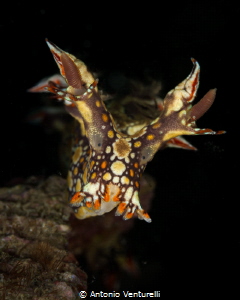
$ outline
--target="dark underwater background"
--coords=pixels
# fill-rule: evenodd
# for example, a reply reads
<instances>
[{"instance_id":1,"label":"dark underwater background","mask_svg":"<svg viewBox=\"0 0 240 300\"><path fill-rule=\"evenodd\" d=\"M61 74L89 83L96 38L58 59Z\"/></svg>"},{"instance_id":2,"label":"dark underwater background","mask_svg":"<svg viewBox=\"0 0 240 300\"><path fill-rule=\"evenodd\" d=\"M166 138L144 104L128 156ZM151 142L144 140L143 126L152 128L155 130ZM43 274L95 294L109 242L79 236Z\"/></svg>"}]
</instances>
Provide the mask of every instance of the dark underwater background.
<instances>
[{"instance_id":1,"label":"dark underwater background","mask_svg":"<svg viewBox=\"0 0 240 300\"><path fill-rule=\"evenodd\" d=\"M152 219L151 225L136 219L134 227L127 235L126 239L142 273L138 278L127 277L122 279L120 288L134 292L139 290L144 292L161 291L161 298L170 299L172 294L182 297L196 299L199 295L212 296L227 294L238 289L239 277L239 212L238 208L239 196L239 166L237 122L239 118L239 57L237 43L239 32L239 8L232 6L229 1L190 2L166 3L162 1L158 5L150 2L128 5L121 2L114 2L109 5L102 3L58 3L45 5L40 2L35 6L18 1L1 11L0 26L1 48L1 131L0 182L2 186L18 183L32 175L43 177L62 174L58 159L59 135L43 124L35 124L29 121L29 117L45 104L40 95L27 93L27 89L31 87L41 79L59 71L45 42L46 37L61 48L79 57L95 72L102 75L102 83L110 92L124 89L127 78L137 78L142 81L149 77L162 81L163 88L161 92L162 97L190 74L192 66L191 57L197 59L201 67L199 99L211 88L217 88L217 95L214 105L197 123L200 128L211 128L215 130L226 130L227 134L219 136L198 136L187 138L199 151L192 151L173 149L166 149L157 153L153 161L149 163L145 172L154 177L157 183L155 194L149 213ZM98 278L89 272L89 291L105 290L98 283Z\"/></svg>"}]
</instances>

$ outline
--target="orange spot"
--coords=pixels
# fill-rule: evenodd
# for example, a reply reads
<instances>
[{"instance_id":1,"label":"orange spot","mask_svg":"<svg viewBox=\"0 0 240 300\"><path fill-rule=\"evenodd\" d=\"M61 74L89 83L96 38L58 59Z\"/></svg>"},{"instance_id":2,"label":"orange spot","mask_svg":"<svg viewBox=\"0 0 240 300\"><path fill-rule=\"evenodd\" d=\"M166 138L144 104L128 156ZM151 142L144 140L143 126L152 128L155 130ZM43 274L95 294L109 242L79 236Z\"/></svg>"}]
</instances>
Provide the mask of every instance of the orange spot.
<instances>
[{"instance_id":1,"label":"orange spot","mask_svg":"<svg viewBox=\"0 0 240 300\"><path fill-rule=\"evenodd\" d=\"M147 140L152 140L156 137L152 134L148 134L150 135L147 135L146 139L147 137Z\"/></svg>"},{"instance_id":2,"label":"orange spot","mask_svg":"<svg viewBox=\"0 0 240 300\"><path fill-rule=\"evenodd\" d=\"M97 107L100 107L101 105L101 103L98 99L95 103Z\"/></svg>"},{"instance_id":3,"label":"orange spot","mask_svg":"<svg viewBox=\"0 0 240 300\"><path fill-rule=\"evenodd\" d=\"M134 143L134 147L138 148L139 147L141 146L141 142L139 141L138 141Z\"/></svg>"},{"instance_id":4,"label":"orange spot","mask_svg":"<svg viewBox=\"0 0 240 300\"><path fill-rule=\"evenodd\" d=\"M129 171L130 176L133 177L134 176L134 172L131 168Z\"/></svg>"},{"instance_id":5,"label":"orange spot","mask_svg":"<svg viewBox=\"0 0 240 300\"><path fill-rule=\"evenodd\" d=\"M117 209L117 213L119 214L123 214L123 213L126 208L127 204L122 202L122 203L119 204Z\"/></svg>"},{"instance_id":6,"label":"orange spot","mask_svg":"<svg viewBox=\"0 0 240 300\"><path fill-rule=\"evenodd\" d=\"M107 167L107 161L103 161L101 165L101 168L104 169Z\"/></svg>"},{"instance_id":7,"label":"orange spot","mask_svg":"<svg viewBox=\"0 0 240 300\"><path fill-rule=\"evenodd\" d=\"M139 187L139 182L137 181L136 180L135 185L138 189Z\"/></svg>"},{"instance_id":8,"label":"orange spot","mask_svg":"<svg viewBox=\"0 0 240 300\"><path fill-rule=\"evenodd\" d=\"M109 202L110 200L110 194L109 185L106 186L106 191L104 195L104 200L105 202Z\"/></svg>"},{"instance_id":9,"label":"orange spot","mask_svg":"<svg viewBox=\"0 0 240 300\"><path fill-rule=\"evenodd\" d=\"M99 199L98 199L94 201L94 209L97 210L100 208L101 204Z\"/></svg>"},{"instance_id":10,"label":"orange spot","mask_svg":"<svg viewBox=\"0 0 240 300\"><path fill-rule=\"evenodd\" d=\"M84 157L81 157L79 162L82 163L84 161Z\"/></svg>"},{"instance_id":11,"label":"orange spot","mask_svg":"<svg viewBox=\"0 0 240 300\"><path fill-rule=\"evenodd\" d=\"M85 198L79 194L81 193L79 192L78 192L74 194L70 201L70 204L73 204L83 202L81 201Z\"/></svg>"},{"instance_id":12,"label":"orange spot","mask_svg":"<svg viewBox=\"0 0 240 300\"><path fill-rule=\"evenodd\" d=\"M145 212L141 215L143 215L145 219L150 219L150 217L148 213Z\"/></svg>"},{"instance_id":13,"label":"orange spot","mask_svg":"<svg viewBox=\"0 0 240 300\"><path fill-rule=\"evenodd\" d=\"M102 119L104 122L108 122L109 119L107 114L102 114Z\"/></svg>"},{"instance_id":14,"label":"orange spot","mask_svg":"<svg viewBox=\"0 0 240 300\"><path fill-rule=\"evenodd\" d=\"M139 168L139 164L136 162L135 164L134 162L134 167L137 168Z\"/></svg>"},{"instance_id":15,"label":"orange spot","mask_svg":"<svg viewBox=\"0 0 240 300\"><path fill-rule=\"evenodd\" d=\"M121 201L119 199L120 191L113 197L113 201L116 202Z\"/></svg>"},{"instance_id":16,"label":"orange spot","mask_svg":"<svg viewBox=\"0 0 240 300\"><path fill-rule=\"evenodd\" d=\"M97 175L95 171L93 174L92 172L91 179L92 179L96 178L96 174Z\"/></svg>"},{"instance_id":17,"label":"orange spot","mask_svg":"<svg viewBox=\"0 0 240 300\"><path fill-rule=\"evenodd\" d=\"M108 136L109 138L113 138L114 136L114 132L111 130L108 131Z\"/></svg>"},{"instance_id":18,"label":"orange spot","mask_svg":"<svg viewBox=\"0 0 240 300\"><path fill-rule=\"evenodd\" d=\"M133 217L133 213L132 212L128 212L124 217L124 219L129 219Z\"/></svg>"},{"instance_id":19,"label":"orange spot","mask_svg":"<svg viewBox=\"0 0 240 300\"><path fill-rule=\"evenodd\" d=\"M160 123L158 122L152 125L153 130L154 129L156 129L160 127Z\"/></svg>"},{"instance_id":20,"label":"orange spot","mask_svg":"<svg viewBox=\"0 0 240 300\"><path fill-rule=\"evenodd\" d=\"M149 215L148 216L148 212L147 214L144 210L138 210L137 213L141 219L144 219L149 221L147 222L151 221L151 219Z\"/></svg>"},{"instance_id":21,"label":"orange spot","mask_svg":"<svg viewBox=\"0 0 240 300\"><path fill-rule=\"evenodd\" d=\"M92 208L92 202L88 201L85 203L86 207L90 208L91 206Z\"/></svg>"}]
</instances>

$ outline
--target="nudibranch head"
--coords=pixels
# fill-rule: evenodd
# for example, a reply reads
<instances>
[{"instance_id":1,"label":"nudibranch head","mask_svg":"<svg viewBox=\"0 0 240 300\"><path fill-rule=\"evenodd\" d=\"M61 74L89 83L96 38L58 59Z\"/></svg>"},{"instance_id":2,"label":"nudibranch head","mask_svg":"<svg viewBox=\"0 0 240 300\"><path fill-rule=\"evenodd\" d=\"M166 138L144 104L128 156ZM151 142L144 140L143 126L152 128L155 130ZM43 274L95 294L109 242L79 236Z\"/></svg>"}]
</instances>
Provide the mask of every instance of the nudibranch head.
<instances>
[{"instance_id":1,"label":"nudibranch head","mask_svg":"<svg viewBox=\"0 0 240 300\"><path fill-rule=\"evenodd\" d=\"M187 78L167 94L162 104L157 117L141 127L131 135L120 131L106 107L97 88L97 82L87 68L85 64L74 56L62 50L48 41L47 42L63 77L67 85L63 87L53 82L49 82L47 89L56 95L58 99L63 100L66 105L66 110L79 122L72 154L72 162L68 176L68 183L70 194L70 205L74 208L76 217L82 219L93 216L101 215L117 207L115 215L123 215L123 219L129 219L135 214L141 219L151 223L149 215L141 208L139 197L140 179L146 165L160 148L167 146L176 146L191 149L195 148L178 136L185 135L212 134L219 134L224 132L215 132L210 129L200 129L196 127L195 121L207 111L214 101L216 90L210 90L193 108L191 104L195 97L199 83L200 66L193 58L193 70Z\"/></svg>"}]
</instances>

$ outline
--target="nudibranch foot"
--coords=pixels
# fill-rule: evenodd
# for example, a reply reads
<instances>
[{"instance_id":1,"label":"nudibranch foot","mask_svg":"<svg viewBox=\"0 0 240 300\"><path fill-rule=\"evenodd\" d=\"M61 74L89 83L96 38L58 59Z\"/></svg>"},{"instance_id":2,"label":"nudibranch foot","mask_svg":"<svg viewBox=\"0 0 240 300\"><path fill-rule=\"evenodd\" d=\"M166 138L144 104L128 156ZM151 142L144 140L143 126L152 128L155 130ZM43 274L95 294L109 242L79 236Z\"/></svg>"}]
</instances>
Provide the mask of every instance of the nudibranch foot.
<instances>
[{"instance_id":1,"label":"nudibranch foot","mask_svg":"<svg viewBox=\"0 0 240 300\"><path fill-rule=\"evenodd\" d=\"M199 84L200 66L196 60L192 58L193 66L192 72L185 79L166 95L166 97L157 104L158 110L152 119L135 124L129 120L132 134L128 134L126 128L117 125L124 122L115 122L114 118L105 105L101 94L98 90L97 81L84 63L71 54L66 52L47 40L48 45L59 68L62 77L52 77L47 86L47 90L54 94L56 98L63 101L67 110L78 122L72 155L72 163L69 171L68 182L70 197L70 204L73 208L77 218L83 219L104 214L116 208L116 216L122 216L125 221L135 216L149 223L151 222L149 215L141 207L139 197L140 179L148 162L152 160L158 150L168 146L194 150L197 149L183 139L182 135L221 134L225 131L214 131L210 129L201 129L196 127L196 122L213 104L216 94L216 89L211 90L196 104L192 107L192 103L195 98ZM41 91L46 85L46 80L30 90L31 91Z\"/></svg>"}]
</instances>

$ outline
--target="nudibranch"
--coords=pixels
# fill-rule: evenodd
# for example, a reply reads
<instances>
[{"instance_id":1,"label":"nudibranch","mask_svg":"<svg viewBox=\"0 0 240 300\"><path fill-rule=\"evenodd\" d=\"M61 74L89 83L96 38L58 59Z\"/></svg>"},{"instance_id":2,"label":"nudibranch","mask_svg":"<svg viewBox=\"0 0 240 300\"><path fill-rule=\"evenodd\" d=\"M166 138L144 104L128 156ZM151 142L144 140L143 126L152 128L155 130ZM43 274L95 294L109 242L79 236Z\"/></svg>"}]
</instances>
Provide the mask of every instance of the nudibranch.
<instances>
[{"instance_id":1,"label":"nudibranch","mask_svg":"<svg viewBox=\"0 0 240 300\"><path fill-rule=\"evenodd\" d=\"M47 40L48 45L59 68L62 77L57 77L50 80L47 85L47 90L55 95L59 100L63 100L67 111L77 120L78 124L72 156L72 163L68 175L68 184L70 195L70 204L74 209L77 218L82 219L93 216L102 215L116 208L116 216L123 215L123 219L127 220L135 214L141 219L151 223L149 215L141 206L139 198L140 179L148 162L152 160L156 152L165 146L178 145L187 148L193 148L179 136L186 135L220 134L224 131L214 131L210 129L201 129L196 127L196 122L210 107L215 99L216 89L212 89L196 104L191 106L198 90L200 66L196 60L192 58L193 68L189 76L166 95L156 117L130 134L121 130L106 107L98 88L98 82L88 70L85 64L74 56L62 50Z\"/></svg>"}]
</instances>

